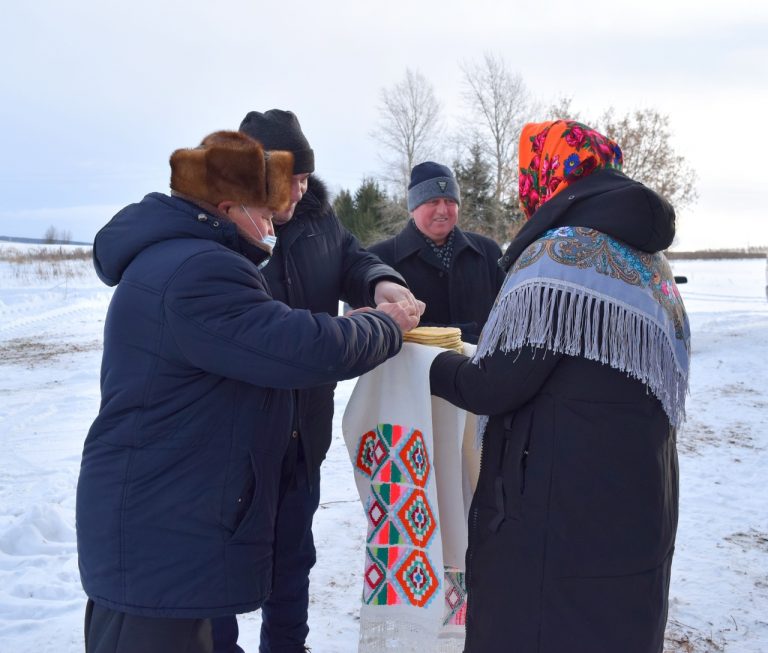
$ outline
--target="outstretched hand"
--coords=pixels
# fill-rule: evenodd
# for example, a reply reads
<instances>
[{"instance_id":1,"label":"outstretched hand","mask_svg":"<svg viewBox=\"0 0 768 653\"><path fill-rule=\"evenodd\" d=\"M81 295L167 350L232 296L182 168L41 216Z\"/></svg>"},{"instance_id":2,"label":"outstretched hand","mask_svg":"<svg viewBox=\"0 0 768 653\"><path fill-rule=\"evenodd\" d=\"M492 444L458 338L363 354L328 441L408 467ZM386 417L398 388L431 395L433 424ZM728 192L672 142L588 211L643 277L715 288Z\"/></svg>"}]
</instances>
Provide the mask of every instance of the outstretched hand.
<instances>
[{"instance_id":1,"label":"outstretched hand","mask_svg":"<svg viewBox=\"0 0 768 653\"><path fill-rule=\"evenodd\" d=\"M374 301L377 307L384 303L395 303L406 302L412 311L417 311L419 316L423 314L425 307L424 303L416 299L409 289L392 281L384 280L377 283L374 290Z\"/></svg>"},{"instance_id":2,"label":"outstretched hand","mask_svg":"<svg viewBox=\"0 0 768 653\"><path fill-rule=\"evenodd\" d=\"M364 307L352 310L346 313L347 316L364 312L380 311L386 314L395 321L402 332L406 332L416 327L420 321L420 316L424 309L424 303L417 300L415 306L405 301L395 302L383 302L377 305L376 309L369 307Z\"/></svg>"}]
</instances>

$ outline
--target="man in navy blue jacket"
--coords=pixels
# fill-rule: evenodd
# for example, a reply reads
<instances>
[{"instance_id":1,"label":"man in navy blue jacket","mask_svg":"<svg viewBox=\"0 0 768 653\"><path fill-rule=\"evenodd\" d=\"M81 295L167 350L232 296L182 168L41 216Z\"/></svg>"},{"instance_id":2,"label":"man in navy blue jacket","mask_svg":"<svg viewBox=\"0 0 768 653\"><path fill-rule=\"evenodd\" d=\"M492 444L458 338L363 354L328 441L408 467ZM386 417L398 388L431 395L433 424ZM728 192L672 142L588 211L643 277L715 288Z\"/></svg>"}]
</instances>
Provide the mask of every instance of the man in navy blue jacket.
<instances>
[{"instance_id":1,"label":"man in navy blue jacket","mask_svg":"<svg viewBox=\"0 0 768 653\"><path fill-rule=\"evenodd\" d=\"M293 307L337 315L340 300L355 307L402 301L412 308L423 310L410 291L401 275L374 255L363 249L357 239L341 223L331 207L326 187L315 174L314 153L294 113L273 108L267 112L250 111L243 120L239 130L260 141L267 150L292 152L294 159L290 205L285 210L275 212L274 219L278 242L271 260L264 272L274 297ZM275 537L275 565L272 593L262 607L260 653L297 653L303 650L308 631L309 573L317 558L311 529L313 517L319 503L320 487L320 466L331 443L335 382L297 390L296 437L284 460L283 484ZM213 620L216 653L239 653L237 621L232 617Z\"/></svg>"},{"instance_id":2,"label":"man in navy blue jacket","mask_svg":"<svg viewBox=\"0 0 768 653\"><path fill-rule=\"evenodd\" d=\"M172 196L154 193L120 211L95 237L94 264L101 280L116 287L106 318L101 380L102 405L85 441L77 493L77 534L81 579L88 598L85 632L87 653L124 651L208 653L213 650L210 618L258 609L271 591L275 524L281 487L281 466L295 431L294 388L312 387L363 374L399 351L403 331L418 324L418 309L405 303L385 303L340 318L293 309L272 298L259 266L270 258L274 243L271 215L289 207L294 157L286 151L266 155L259 143L239 132L217 132L206 137L198 148L177 150L170 158Z\"/></svg>"}]
</instances>

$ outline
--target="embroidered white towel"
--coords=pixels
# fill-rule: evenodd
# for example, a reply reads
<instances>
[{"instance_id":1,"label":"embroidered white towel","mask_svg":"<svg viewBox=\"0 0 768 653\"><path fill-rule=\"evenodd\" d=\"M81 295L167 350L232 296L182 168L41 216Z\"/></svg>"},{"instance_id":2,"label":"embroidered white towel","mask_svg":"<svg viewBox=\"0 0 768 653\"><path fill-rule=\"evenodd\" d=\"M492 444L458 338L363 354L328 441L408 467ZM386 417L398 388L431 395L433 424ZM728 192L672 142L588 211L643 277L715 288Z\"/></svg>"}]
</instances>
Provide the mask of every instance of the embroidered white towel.
<instances>
[{"instance_id":1,"label":"embroidered white towel","mask_svg":"<svg viewBox=\"0 0 768 653\"><path fill-rule=\"evenodd\" d=\"M359 653L396 650L402 653L459 653L463 650L466 593L464 582L464 556L467 544L467 520L469 505L477 478L479 453L473 447L476 425L475 417L439 398L431 397L429 390L429 369L432 361L443 349L405 342L400 354L358 379L342 420L342 429L355 472L356 485L367 517L367 530L360 625ZM465 355L472 356L475 346L465 345Z\"/></svg>"}]
</instances>

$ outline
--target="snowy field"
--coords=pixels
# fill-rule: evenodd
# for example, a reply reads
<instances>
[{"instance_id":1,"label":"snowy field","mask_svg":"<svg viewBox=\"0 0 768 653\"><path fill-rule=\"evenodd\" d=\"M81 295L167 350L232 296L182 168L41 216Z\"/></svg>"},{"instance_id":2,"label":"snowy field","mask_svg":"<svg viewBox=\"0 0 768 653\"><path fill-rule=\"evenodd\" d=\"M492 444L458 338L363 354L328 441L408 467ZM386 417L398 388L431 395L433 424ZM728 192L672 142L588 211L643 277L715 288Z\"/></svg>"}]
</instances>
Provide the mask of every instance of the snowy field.
<instances>
[{"instance_id":1,"label":"snowy field","mask_svg":"<svg viewBox=\"0 0 768 653\"><path fill-rule=\"evenodd\" d=\"M75 492L82 442L98 407L101 334L111 291L97 280L88 261L19 263L6 260L10 245L0 245L0 308L0 652L73 653L83 650L82 619L85 598L79 583L74 526ZM765 294L765 260L676 261L674 273L686 275L690 283L680 286L693 324L693 355L688 420L679 437L681 477L681 515L672 580L667 651L756 653L768 651L768 354L768 305ZM319 553L312 579L310 644L314 653L355 652L365 523L340 429L341 416L354 384L345 381L337 392L334 442L323 470L322 498L315 529ZM241 616L241 643L248 653L257 651L259 613Z\"/></svg>"}]
</instances>

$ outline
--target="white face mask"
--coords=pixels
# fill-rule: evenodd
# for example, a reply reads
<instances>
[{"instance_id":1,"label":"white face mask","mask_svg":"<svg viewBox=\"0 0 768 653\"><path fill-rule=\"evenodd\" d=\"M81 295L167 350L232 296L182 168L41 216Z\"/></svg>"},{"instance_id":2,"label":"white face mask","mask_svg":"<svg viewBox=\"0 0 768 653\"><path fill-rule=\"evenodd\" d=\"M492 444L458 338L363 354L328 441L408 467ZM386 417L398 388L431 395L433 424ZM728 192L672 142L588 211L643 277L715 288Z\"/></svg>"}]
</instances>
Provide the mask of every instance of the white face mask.
<instances>
[{"instance_id":1,"label":"white face mask","mask_svg":"<svg viewBox=\"0 0 768 653\"><path fill-rule=\"evenodd\" d=\"M271 255L276 244L277 240L276 236L267 234L267 235L262 234L261 230L248 211L245 206L241 204L242 209L253 225L259 236L259 241L263 246L264 249ZM262 265L266 265L266 261Z\"/></svg>"},{"instance_id":2,"label":"white face mask","mask_svg":"<svg viewBox=\"0 0 768 653\"><path fill-rule=\"evenodd\" d=\"M262 238L262 242L264 243L271 248L274 249L275 246L277 242L277 237L274 235L267 235Z\"/></svg>"}]
</instances>

